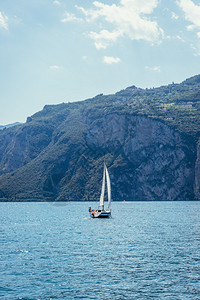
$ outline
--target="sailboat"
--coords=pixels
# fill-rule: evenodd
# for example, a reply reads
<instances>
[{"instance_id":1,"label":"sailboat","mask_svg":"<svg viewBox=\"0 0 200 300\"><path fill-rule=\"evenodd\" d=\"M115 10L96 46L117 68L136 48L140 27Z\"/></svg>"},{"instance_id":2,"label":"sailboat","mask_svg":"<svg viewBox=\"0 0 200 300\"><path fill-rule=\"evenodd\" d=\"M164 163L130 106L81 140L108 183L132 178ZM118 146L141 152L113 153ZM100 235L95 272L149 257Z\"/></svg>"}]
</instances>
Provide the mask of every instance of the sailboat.
<instances>
[{"instance_id":1,"label":"sailboat","mask_svg":"<svg viewBox=\"0 0 200 300\"><path fill-rule=\"evenodd\" d=\"M90 216L94 218L107 218L111 216L111 186L110 179L107 167L106 166L104 162L103 178L102 183L101 193L99 202L99 206L97 210L92 210L90 206L89 208ZM104 205L105 187L105 186L107 182L107 187L108 205L108 209L106 210L104 209Z\"/></svg>"}]
</instances>

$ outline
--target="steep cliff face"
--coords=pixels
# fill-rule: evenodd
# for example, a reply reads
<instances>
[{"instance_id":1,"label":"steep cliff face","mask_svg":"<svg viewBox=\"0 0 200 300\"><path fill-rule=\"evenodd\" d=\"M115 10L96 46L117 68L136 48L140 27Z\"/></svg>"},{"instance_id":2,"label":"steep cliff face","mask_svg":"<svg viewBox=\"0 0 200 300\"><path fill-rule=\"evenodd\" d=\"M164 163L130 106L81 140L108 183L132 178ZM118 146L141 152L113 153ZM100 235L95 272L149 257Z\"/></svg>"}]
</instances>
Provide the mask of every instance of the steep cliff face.
<instances>
[{"instance_id":1,"label":"steep cliff face","mask_svg":"<svg viewBox=\"0 0 200 300\"><path fill-rule=\"evenodd\" d=\"M193 190L194 174L194 154L191 148L183 142L180 134L161 122L143 117L129 116L128 115L122 116L116 114L107 116L103 119L102 126L102 130L99 131L100 124L94 124L87 133L86 140L90 149L96 149L100 147L110 154L112 153L111 172L113 179L113 192L118 200L122 199L147 200L182 200L194 198Z\"/></svg>"},{"instance_id":2,"label":"steep cliff face","mask_svg":"<svg viewBox=\"0 0 200 300\"><path fill-rule=\"evenodd\" d=\"M110 114L104 115L97 120L91 116L82 113L72 123L69 118L62 123L62 131L58 128L54 130L51 143L34 159L11 174L7 174L0 178L1 193L4 197L21 200L31 199L42 200L96 200L99 196L104 157L109 168L112 184L112 191L113 199L117 201L124 200L194 200L194 183L195 179L194 166L194 154L192 150L183 140L180 134L162 122L139 116L116 114ZM24 145L25 150L28 145Z\"/></svg>"},{"instance_id":3,"label":"steep cliff face","mask_svg":"<svg viewBox=\"0 0 200 300\"><path fill-rule=\"evenodd\" d=\"M45 125L47 124L42 125L36 124L30 127L28 123L21 126L17 126L16 128L12 128L4 130L0 133L0 175L4 173L8 173L13 171L21 167L33 159L48 145L51 140L52 130L51 126Z\"/></svg>"},{"instance_id":4,"label":"steep cliff face","mask_svg":"<svg viewBox=\"0 0 200 300\"><path fill-rule=\"evenodd\" d=\"M68 109L67 105L60 104L56 106L45 106L43 110L28 118L26 123L21 125L19 124L10 128L6 129L0 131L0 175L2 174L9 173L25 165L38 156L42 150L46 148L51 141L54 130L67 118L68 114Z\"/></svg>"}]
</instances>

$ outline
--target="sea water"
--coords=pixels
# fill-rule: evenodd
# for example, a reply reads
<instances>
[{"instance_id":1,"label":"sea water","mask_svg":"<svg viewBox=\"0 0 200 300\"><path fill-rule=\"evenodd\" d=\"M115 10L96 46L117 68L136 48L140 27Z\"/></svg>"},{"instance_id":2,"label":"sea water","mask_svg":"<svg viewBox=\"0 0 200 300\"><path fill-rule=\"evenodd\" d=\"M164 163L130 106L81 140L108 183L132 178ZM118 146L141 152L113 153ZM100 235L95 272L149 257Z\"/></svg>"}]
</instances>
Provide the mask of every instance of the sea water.
<instances>
[{"instance_id":1,"label":"sea water","mask_svg":"<svg viewBox=\"0 0 200 300\"><path fill-rule=\"evenodd\" d=\"M88 211L89 203L73 202L59 204L41 203L0 203L0 299L105 299L200 299L200 202L112 202L112 219L90 219Z\"/></svg>"}]
</instances>

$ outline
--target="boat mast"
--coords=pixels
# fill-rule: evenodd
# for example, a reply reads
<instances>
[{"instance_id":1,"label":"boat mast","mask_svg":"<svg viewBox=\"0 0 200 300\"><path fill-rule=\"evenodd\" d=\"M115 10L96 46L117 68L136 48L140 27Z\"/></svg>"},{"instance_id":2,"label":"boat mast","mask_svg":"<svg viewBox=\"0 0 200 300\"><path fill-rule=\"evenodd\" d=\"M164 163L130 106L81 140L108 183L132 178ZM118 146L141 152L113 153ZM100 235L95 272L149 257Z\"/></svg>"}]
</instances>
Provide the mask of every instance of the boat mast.
<instances>
[{"instance_id":1,"label":"boat mast","mask_svg":"<svg viewBox=\"0 0 200 300\"><path fill-rule=\"evenodd\" d=\"M105 187L105 179L106 167L104 162L103 176L102 185L100 200L99 203L99 209L101 206L104 211L104 201Z\"/></svg>"}]
</instances>

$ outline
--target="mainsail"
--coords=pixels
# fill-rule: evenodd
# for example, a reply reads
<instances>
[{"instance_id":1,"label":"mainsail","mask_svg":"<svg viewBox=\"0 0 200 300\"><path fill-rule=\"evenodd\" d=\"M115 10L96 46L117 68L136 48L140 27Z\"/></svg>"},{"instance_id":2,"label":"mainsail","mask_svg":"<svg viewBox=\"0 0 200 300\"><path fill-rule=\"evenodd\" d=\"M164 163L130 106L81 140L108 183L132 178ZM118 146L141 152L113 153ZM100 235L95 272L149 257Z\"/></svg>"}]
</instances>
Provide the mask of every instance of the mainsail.
<instances>
[{"instance_id":1,"label":"mainsail","mask_svg":"<svg viewBox=\"0 0 200 300\"><path fill-rule=\"evenodd\" d=\"M110 211L111 205L111 186L109 174L107 168L108 167L104 167L106 168L106 174L107 186L108 200L108 205Z\"/></svg>"},{"instance_id":2,"label":"mainsail","mask_svg":"<svg viewBox=\"0 0 200 300\"><path fill-rule=\"evenodd\" d=\"M103 178L102 185L101 194L100 198L99 207L104 206L104 200L105 186L105 165L104 163Z\"/></svg>"},{"instance_id":3,"label":"mainsail","mask_svg":"<svg viewBox=\"0 0 200 300\"><path fill-rule=\"evenodd\" d=\"M101 193L99 205L99 207L103 207L104 210L104 202L105 186L105 180L106 178L107 185L108 201L108 206L110 211L111 205L111 186L109 174L107 168L105 164L104 163L103 177Z\"/></svg>"}]
</instances>

